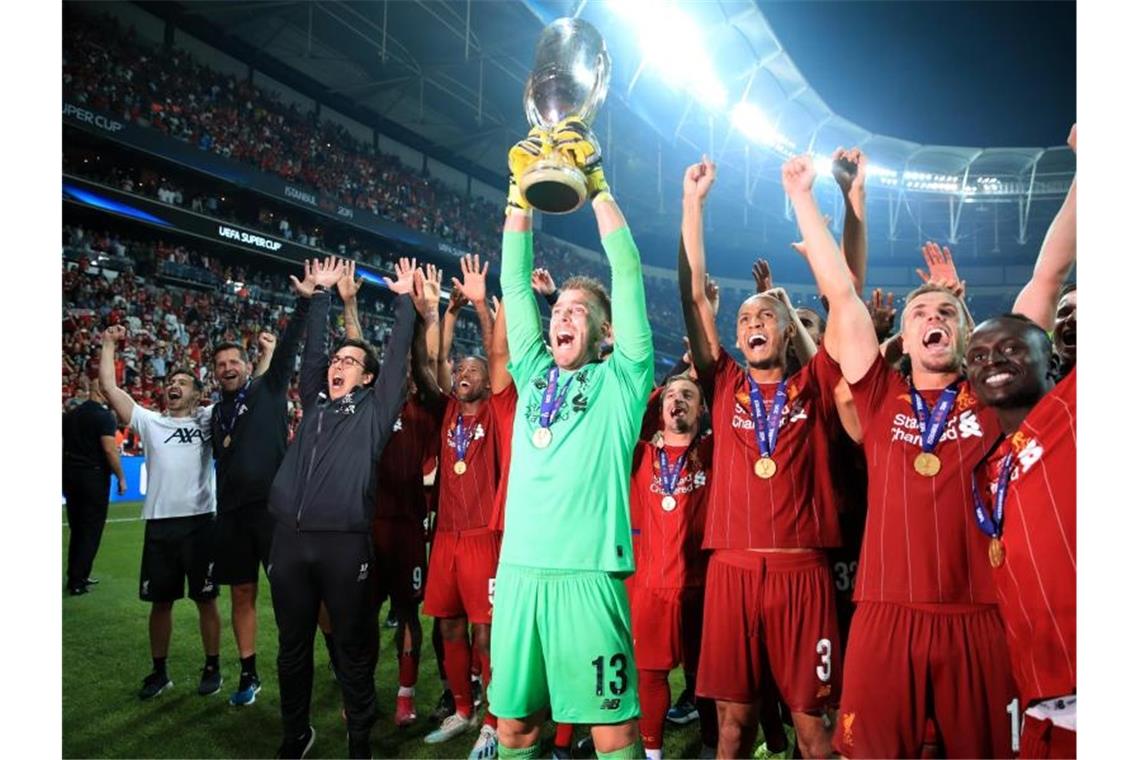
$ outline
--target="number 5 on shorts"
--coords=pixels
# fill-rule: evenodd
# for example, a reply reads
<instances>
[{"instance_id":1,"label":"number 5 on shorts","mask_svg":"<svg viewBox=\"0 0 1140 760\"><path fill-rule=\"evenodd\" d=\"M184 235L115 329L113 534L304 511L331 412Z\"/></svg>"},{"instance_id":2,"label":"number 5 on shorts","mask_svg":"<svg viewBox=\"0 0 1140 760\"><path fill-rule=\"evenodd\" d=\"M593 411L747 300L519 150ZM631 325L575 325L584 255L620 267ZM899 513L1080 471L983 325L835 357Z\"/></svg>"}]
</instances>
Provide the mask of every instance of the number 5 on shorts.
<instances>
[{"instance_id":1,"label":"number 5 on shorts","mask_svg":"<svg viewBox=\"0 0 1140 760\"><path fill-rule=\"evenodd\" d=\"M831 673L831 643L829 639L824 638L817 641L816 652L820 657L820 663L816 668L816 673L819 680L825 682L829 681Z\"/></svg>"}]
</instances>

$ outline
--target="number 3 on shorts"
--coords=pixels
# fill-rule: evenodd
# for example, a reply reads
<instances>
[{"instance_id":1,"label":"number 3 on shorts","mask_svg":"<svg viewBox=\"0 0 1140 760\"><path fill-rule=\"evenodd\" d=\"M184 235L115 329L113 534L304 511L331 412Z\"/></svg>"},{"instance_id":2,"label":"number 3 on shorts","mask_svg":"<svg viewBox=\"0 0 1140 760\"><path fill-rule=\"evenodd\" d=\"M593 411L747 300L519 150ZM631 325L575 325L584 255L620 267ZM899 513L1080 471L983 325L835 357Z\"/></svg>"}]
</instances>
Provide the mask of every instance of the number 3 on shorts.
<instances>
[{"instance_id":1,"label":"number 3 on shorts","mask_svg":"<svg viewBox=\"0 0 1140 760\"><path fill-rule=\"evenodd\" d=\"M829 681L831 673L831 643L829 639L823 638L818 641L816 647L816 652L820 657L820 663L816 668L816 673L819 680L825 682Z\"/></svg>"}]
</instances>

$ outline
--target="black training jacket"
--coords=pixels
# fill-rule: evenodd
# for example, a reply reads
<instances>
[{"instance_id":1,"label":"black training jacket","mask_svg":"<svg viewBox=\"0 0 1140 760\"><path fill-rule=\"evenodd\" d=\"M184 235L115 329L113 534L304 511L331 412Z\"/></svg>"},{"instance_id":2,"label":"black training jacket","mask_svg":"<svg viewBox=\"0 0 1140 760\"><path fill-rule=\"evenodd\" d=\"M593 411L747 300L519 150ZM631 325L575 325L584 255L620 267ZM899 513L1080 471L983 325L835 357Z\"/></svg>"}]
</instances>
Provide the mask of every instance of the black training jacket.
<instances>
[{"instance_id":1,"label":"black training jacket","mask_svg":"<svg viewBox=\"0 0 1140 760\"><path fill-rule=\"evenodd\" d=\"M300 375L300 389L303 412L302 421L273 482L269 499L269 510L282 525L301 531L369 532L374 511L377 463L404 401L404 384L415 319L414 305L408 295L398 295L395 301L396 321L383 358L383 365L372 388L357 387L335 402L327 397L328 339L329 292L317 292L312 297L307 322L307 336Z\"/></svg>"},{"instance_id":2,"label":"black training jacket","mask_svg":"<svg viewBox=\"0 0 1140 760\"><path fill-rule=\"evenodd\" d=\"M224 446L225 432L222 422L233 414L237 394L222 394L221 400L214 406L211 422L213 452L216 463L217 510L225 512L251 505L265 506L271 485L286 452L288 428L287 396L293 372L295 357L305 323L310 299L300 297L266 373L251 379L228 446Z\"/></svg>"}]
</instances>

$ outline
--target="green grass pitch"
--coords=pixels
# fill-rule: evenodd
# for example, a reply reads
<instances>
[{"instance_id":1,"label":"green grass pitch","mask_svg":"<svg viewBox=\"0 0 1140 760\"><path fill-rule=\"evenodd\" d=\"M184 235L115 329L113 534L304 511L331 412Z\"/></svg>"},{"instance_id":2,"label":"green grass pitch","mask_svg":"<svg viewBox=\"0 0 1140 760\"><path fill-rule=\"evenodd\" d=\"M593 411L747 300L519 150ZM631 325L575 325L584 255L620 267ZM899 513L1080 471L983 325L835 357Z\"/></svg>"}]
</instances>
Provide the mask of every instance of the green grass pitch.
<instances>
[{"instance_id":1,"label":"green grass pitch","mask_svg":"<svg viewBox=\"0 0 1140 760\"><path fill-rule=\"evenodd\" d=\"M113 504L92 574L101 581L86 596L62 596L62 753L64 757L165 758L272 758L280 741L279 705L276 672L276 631L267 581L262 577L259 600L258 669L264 686L254 706L231 708L225 701L237 682L237 654L229 623L230 607L227 589L223 588L218 603L222 622L221 659L225 681L221 693L201 698L196 692L203 656L194 604L185 599L174 606L174 632L167 667L175 687L150 702L141 702L136 694L151 665L147 633L148 606L136 597L143 532L139 503ZM373 731L373 756L415 758L466 757L477 735L474 731L443 745L426 745L422 738L435 726L426 718L442 691L430 642L431 619L424 616L425 639L417 688L417 706L421 716L414 726L400 731L393 725L397 673L392 632L384 628L376 677L380 717ZM348 751L339 690L329 671L323 639L316 637L312 720L317 736L310 758L344 757ZM696 757L701 747L696 722L682 728L667 726L665 757ZM674 698L684 685L679 669L671 677ZM63 517L63 559L65 563L68 531ZM543 733L546 751L553 734L549 725ZM577 728L575 739L585 735L585 728Z\"/></svg>"}]
</instances>

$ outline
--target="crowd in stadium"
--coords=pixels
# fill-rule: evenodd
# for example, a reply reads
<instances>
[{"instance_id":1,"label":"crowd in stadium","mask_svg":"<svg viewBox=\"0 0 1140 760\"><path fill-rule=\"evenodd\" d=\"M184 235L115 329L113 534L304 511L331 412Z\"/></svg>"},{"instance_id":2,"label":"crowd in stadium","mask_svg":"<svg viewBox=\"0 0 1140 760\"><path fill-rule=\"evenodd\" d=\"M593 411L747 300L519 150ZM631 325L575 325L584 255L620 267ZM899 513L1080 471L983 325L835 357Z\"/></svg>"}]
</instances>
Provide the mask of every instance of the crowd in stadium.
<instances>
[{"instance_id":1,"label":"crowd in stadium","mask_svg":"<svg viewBox=\"0 0 1140 760\"><path fill-rule=\"evenodd\" d=\"M816 168L810 155L787 159L780 176L823 307L798 309L764 261L753 268L754 290L720 290L707 274L703 212L718 170L706 156L684 174L677 278L645 277L635 239L606 180L598 140L577 117L533 132L510 149L505 215L484 200L471 200L238 78L213 72L176 48L153 48L94 15L66 29L64 96L297 182L473 252L448 269L357 243L343 228L312 229L276 211L246 217L213 194L152 173L65 157L64 171L258 228L314 248L314 258L295 265L230 253L117 221L102 228L72 220L63 229L64 488L71 531L67 593L87 595L112 478L125 490L118 454L144 452L149 469L139 598L148 603L151 668L137 695L149 701L175 687L166 667L175 626L172 605L186 595L195 603L205 660L197 693L212 696L236 670L230 705L252 706L263 687L257 664L257 588L264 569L274 611L282 731L277 757L305 757L316 739L311 717L315 630L321 629L341 693L349 757L370 757L378 712L379 604L390 599L396 627L395 725L416 724L422 612L436 621L432 639L447 689L425 741L434 745L472 734L472 758L538 758L545 724L556 723L554 755L569 758L573 724L587 726L598 758L661 758L666 719L699 721L702 756L751 756L775 757L1066 756L1075 752L1075 286L1064 286L1076 262L1076 179L1009 314L977 311L945 247L923 248L922 285L895 306L867 288L866 154L839 149L831 169L845 201L842 242L836 242L812 193ZM519 181L550 150L581 172L604 255L595 259L533 232L536 204ZM685 354L658 385L654 332L686 337ZM219 587L228 586L238 663L220 661ZM356 261L381 269L386 287L362 286ZM687 687L672 708L669 671L684 667Z\"/></svg>"}]
</instances>

